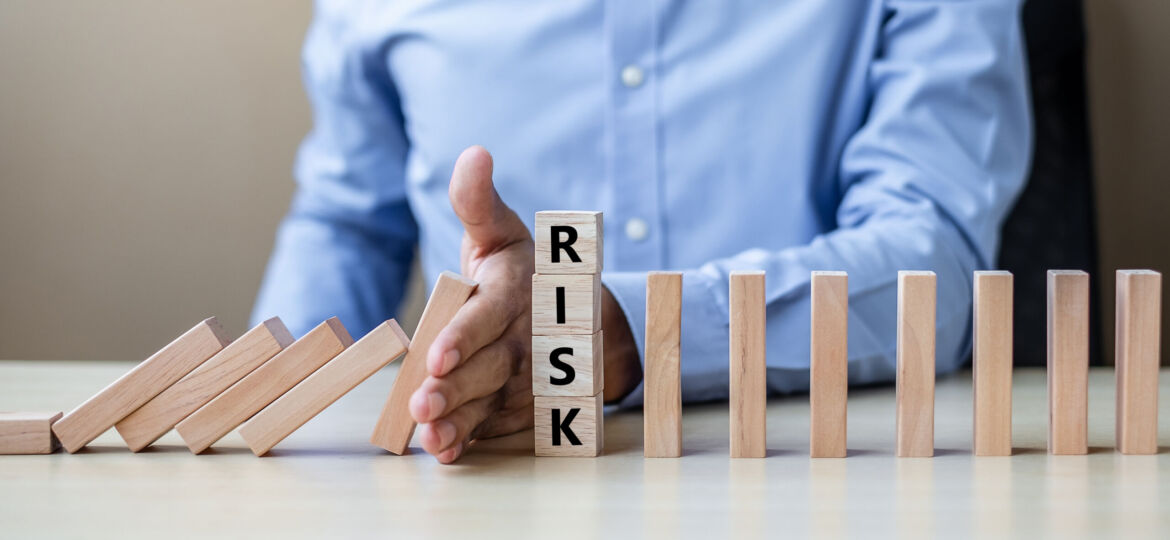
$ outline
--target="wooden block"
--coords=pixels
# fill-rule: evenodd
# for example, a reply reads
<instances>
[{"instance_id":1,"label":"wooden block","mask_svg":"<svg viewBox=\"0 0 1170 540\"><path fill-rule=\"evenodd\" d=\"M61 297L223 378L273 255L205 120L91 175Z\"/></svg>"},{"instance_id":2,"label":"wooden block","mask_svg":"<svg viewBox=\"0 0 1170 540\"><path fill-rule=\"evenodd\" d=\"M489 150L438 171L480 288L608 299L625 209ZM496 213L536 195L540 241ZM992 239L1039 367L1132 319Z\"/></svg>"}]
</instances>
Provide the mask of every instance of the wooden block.
<instances>
[{"instance_id":1,"label":"wooden block","mask_svg":"<svg viewBox=\"0 0 1170 540\"><path fill-rule=\"evenodd\" d=\"M1161 273L1149 270L1118 270L1116 274L1116 334L1115 353L1116 375L1116 447L1124 454L1155 454L1159 451L1157 434L1160 349L1161 303Z\"/></svg>"},{"instance_id":2,"label":"wooden block","mask_svg":"<svg viewBox=\"0 0 1170 540\"><path fill-rule=\"evenodd\" d=\"M811 276L810 374L810 458L842 458L847 456L848 335L848 273L815 271Z\"/></svg>"},{"instance_id":3,"label":"wooden block","mask_svg":"<svg viewBox=\"0 0 1170 540\"><path fill-rule=\"evenodd\" d=\"M185 418L278 353L295 340L280 319L274 317L256 326L173 385L120 421L114 426L132 451L137 452L150 445Z\"/></svg>"},{"instance_id":4,"label":"wooden block","mask_svg":"<svg viewBox=\"0 0 1170 540\"><path fill-rule=\"evenodd\" d=\"M397 455L404 454L412 437L416 425L409 411L409 399L427 377L426 362L428 351L437 335L451 320L472 294L477 286L476 282L451 272L443 272L437 280L417 327L406 356L400 366L389 395L375 426L370 442Z\"/></svg>"},{"instance_id":5,"label":"wooden block","mask_svg":"<svg viewBox=\"0 0 1170 540\"><path fill-rule=\"evenodd\" d=\"M591 335L532 336L532 358L533 396L589 396L602 392L604 383L603 358L603 332L599 331Z\"/></svg>"},{"instance_id":6,"label":"wooden block","mask_svg":"<svg viewBox=\"0 0 1170 540\"><path fill-rule=\"evenodd\" d=\"M680 350L681 330L682 272L650 272L647 276L646 301L645 367L644 386L644 457L680 457L682 444Z\"/></svg>"},{"instance_id":7,"label":"wooden block","mask_svg":"<svg viewBox=\"0 0 1170 540\"><path fill-rule=\"evenodd\" d=\"M277 354L190 415L176 426L176 430L193 453L201 453L228 433L278 398L353 343L351 336L338 319L334 317L322 323Z\"/></svg>"},{"instance_id":8,"label":"wooden block","mask_svg":"<svg viewBox=\"0 0 1170 540\"><path fill-rule=\"evenodd\" d=\"M50 454L58 447L58 441L51 429L52 424L62 417L62 412L0 412L0 455L29 454Z\"/></svg>"},{"instance_id":9,"label":"wooden block","mask_svg":"<svg viewBox=\"0 0 1170 540\"><path fill-rule=\"evenodd\" d=\"M603 416L603 402L602 393L591 396L538 396L534 397L535 419L535 455L541 457L567 456L572 457L596 457L602 453L604 445Z\"/></svg>"},{"instance_id":10,"label":"wooden block","mask_svg":"<svg viewBox=\"0 0 1170 540\"><path fill-rule=\"evenodd\" d=\"M328 362L241 426L239 433L256 456L261 456L331 404L382 368L401 356L407 351L410 341L395 320L389 320L376 327L363 338Z\"/></svg>"},{"instance_id":11,"label":"wooden block","mask_svg":"<svg viewBox=\"0 0 1170 540\"><path fill-rule=\"evenodd\" d=\"M601 212L577 211L542 211L536 213L534 237L535 245L535 272L542 274L600 274L603 266L603 217Z\"/></svg>"},{"instance_id":12,"label":"wooden block","mask_svg":"<svg viewBox=\"0 0 1170 540\"><path fill-rule=\"evenodd\" d=\"M978 271L974 273L973 298L973 451L976 456L1010 456L1012 452L1012 379L1013 355L1013 274L1005 271Z\"/></svg>"},{"instance_id":13,"label":"wooden block","mask_svg":"<svg viewBox=\"0 0 1170 540\"><path fill-rule=\"evenodd\" d=\"M52 429L64 448L71 453L77 452L111 427L186 375L224 348L230 341L217 320L213 317L201 322L54 423Z\"/></svg>"},{"instance_id":14,"label":"wooden block","mask_svg":"<svg viewBox=\"0 0 1170 540\"><path fill-rule=\"evenodd\" d=\"M764 458L766 453L766 328L765 272L732 272L729 277L730 315L730 456L738 458Z\"/></svg>"},{"instance_id":15,"label":"wooden block","mask_svg":"<svg viewBox=\"0 0 1170 540\"><path fill-rule=\"evenodd\" d=\"M897 348L896 389L896 456L901 457L932 457L934 450L935 327L936 317L936 274L929 271L900 271L898 278Z\"/></svg>"},{"instance_id":16,"label":"wooden block","mask_svg":"<svg viewBox=\"0 0 1170 540\"><path fill-rule=\"evenodd\" d=\"M1049 453L1056 455L1085 455L1087 451L1089 316L1089 275L1081 270L1050 270L1047 274L1048 297L1047 306L1047 336L1048 348L1047 369L1049 408Z\"/></svg>"},{"instance_id":17,"label":"wooden block","mask_svg":"<svg viewBox=\"0 0 1170 540\"><path fill-rule=\"evenodd\" d=\"M572 334L583 335L594 334L601 329L601 286L599 274L583 275L552 275L534 274L532 280L532 335L561 335Z\"/></svg>"}]
</instances>

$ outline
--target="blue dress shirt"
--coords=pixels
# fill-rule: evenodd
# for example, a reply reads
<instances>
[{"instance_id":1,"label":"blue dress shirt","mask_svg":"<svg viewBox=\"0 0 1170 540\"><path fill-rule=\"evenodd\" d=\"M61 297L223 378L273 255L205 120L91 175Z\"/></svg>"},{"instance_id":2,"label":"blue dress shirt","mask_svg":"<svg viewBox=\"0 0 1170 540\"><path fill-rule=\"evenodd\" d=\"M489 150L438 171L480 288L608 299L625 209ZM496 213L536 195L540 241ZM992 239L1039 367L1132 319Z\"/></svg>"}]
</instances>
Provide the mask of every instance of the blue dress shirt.
<instances>
[{"instance_id":1,"label":"blue dress shirt","mask_svg":"<svg viewBox=\"0 0 1170 540\"><path fill-rule=\"evenodd\" d=\"M445 269L458 270L461 228L446 194L455 157L468 145L483 144L494 154L496 189L531 228L537 210L573 209L605 212L604 282L623 308L640 347L644 345L646 271L683 270L682 388L685 401L725 398L728 391L728 273L740 269L766 270L768 387L771 392L803 391L809 384L810 271L837 270L849 272L849 381L858 384L895 378L896 276L903 269L937 271L937 370L958 368L969 349L972 271L994 267L1000 226L1024 180L1031 154L1030 112L1017 0L651 1L630 0L321 2L303 48L304 79L314 112L314 126L300 150L295 169L299 189L281 227L254 313L254 321L279 314L297 335L336 314L357 337L397 312L416 247L429 280ZM639 388L624 403L640 403Z\"/></svg>"}]
</instances>

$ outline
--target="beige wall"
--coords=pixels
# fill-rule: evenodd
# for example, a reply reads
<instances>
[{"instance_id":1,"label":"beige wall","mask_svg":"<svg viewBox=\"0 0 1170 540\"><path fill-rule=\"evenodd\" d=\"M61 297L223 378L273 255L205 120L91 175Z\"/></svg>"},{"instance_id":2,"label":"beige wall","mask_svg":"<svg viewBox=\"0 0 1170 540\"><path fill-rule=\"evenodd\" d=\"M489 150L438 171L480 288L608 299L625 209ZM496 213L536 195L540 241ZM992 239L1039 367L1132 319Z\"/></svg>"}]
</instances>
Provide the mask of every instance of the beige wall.
<instances>
[{"instance_id":1,"label":"beige wall","mask_svg":"<svg viewBox=\"0 0 1170 540\"><path fill-rule=\"evenodd\" d=\"M242 332L271 245L273 233L291 195L290 168L297 144L310 125L299 77L299 47L310 16L309 1L272 0L176 2L113 0L105 2L56 2L5 0L0 9L0 358L141 358L205 315L216 314L233 332ZM1112 270L1119 267L1150 267L1170 272L1170 191L1166 184L1170 163L1170 60L1170 2L1159 0L1088 0L1091 96L1100 216L1100 229L1106 324L1111 324Z\"/></svg>"}]
</instances>

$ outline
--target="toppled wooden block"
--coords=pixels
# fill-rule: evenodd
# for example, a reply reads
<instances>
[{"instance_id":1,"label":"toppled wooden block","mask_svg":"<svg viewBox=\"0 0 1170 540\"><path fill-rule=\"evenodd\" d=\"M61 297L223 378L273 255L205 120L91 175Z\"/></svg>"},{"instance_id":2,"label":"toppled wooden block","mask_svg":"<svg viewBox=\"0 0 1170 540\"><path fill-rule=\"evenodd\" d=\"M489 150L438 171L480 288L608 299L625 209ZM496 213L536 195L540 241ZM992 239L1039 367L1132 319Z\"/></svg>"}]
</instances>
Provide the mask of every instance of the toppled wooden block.
<instances>
[{"instance_id":1,"label":"toppled wooden block","mask_svg":"<svg viewBox=\"0 0 1170 540\"><path fill-rule=\"evenodd\" d=\"M51 429L52 424L62 417L62 412L0 412L0 454L8 455L21 454L51 454L58 446L58 442Z\"/></svg>"},{"instance_id":2,"label":"toppled wooden block","mask_svg":"<svg viewBox=\"0 0 1170 540\"><path fill-rule=\"evenodd\" d=\"M78 451L118 422L182 378L229 344L230 340L216 319L212 317L203 321L188 331L54 423L53 430L64 448L71 453Z\"/></svg>"}]
</instances>

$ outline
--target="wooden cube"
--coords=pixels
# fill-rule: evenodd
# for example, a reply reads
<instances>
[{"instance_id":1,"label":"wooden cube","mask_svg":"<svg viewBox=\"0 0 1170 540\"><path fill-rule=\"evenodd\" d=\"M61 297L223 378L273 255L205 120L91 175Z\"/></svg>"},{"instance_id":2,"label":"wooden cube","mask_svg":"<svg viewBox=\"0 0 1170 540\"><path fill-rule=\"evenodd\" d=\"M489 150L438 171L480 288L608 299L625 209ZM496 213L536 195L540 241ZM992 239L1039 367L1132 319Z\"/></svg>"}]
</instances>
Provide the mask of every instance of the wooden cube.
<instances>
[{"instance_id":1,"label":"wooden cube","mask_svg":"<svg viewBox=\"0 0 1170 540\"><path fill-rule=\"evenodd\" d=\"M591 335L574 335L532 336L532 360L533 396L592 396L602 391L604 379L603 364L603 337L601 331Z\"/></svg>"},{"instance_id":2,"label":"wooden cube","mask_svg":"<svg viewBox=\"0 0 1170 540\"><path fill-rule=\"evenodd\" d=\"M535 456L596 457L602 453L604 444L603 421L603 395L599 393L593 396L538 396L534 398L535 416Z\"/></svg>"},{"instance_id":3,"label":"wooden cube","mask_svg":"<svg viewBox=\"0 0 1170 540\"><path fill-rule=\"evenodd\" d=\"M568 334L591 335L601 330L601 286L599 274L571 275L547 275L538 273L532 276L532 335L564 335Z\"/></svg>"},{"instance_id":4,"label":"wooden cube","mask_svg":"<svg viewBox=\"0 0 1170 540\"><path fill-rule=\"evenodd\" d=\"M62 412L0 412L0 454L6 455L17 454L48 454L53 452L59 444L51 429L52 424L62 417Z\"/></svg>"},{"instance_id":5,"label":"wooden cube","mask_svg":"<svg viewBox=\"0 0 1170 540\"><path fill-rule=\"evenodd\" d=\"M534 234L536 272L543 274L596 274L602 272L603 246L603 218L601 212L576 211L544 211L536 213Z\"/></svg>"}]
</instances>

